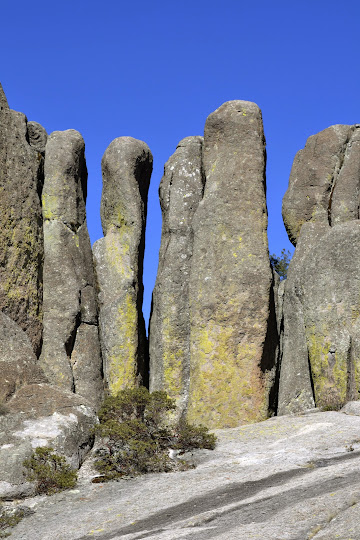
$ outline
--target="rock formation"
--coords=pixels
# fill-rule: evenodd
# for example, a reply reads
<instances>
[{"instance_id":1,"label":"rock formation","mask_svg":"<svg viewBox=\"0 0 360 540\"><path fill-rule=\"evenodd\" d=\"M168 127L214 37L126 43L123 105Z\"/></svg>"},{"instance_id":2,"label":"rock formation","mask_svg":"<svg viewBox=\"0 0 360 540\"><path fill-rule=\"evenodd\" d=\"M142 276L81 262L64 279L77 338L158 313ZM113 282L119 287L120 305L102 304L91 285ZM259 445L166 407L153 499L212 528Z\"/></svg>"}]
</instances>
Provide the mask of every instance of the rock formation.
<instances>
[{"instance_id":1,"label":"rock formation","mask_svg":"<svg viewBox=\"0 0 360 540\"><path fill-rule=\"evenodd\" d=\"M266 418L268 414L270 393L275 373L274 358L265 343L269 324L272 275L270 267L267 240L267 214L265 194L265 141L260 109L253 102L233 101L224 104L208 117L205 125L203 155L203 167L206 180L204 194L193 219L194 243L189 289L191 330L190 335L191 364L190 373L190 394L188 416L190 421L204 423L213 427L229 427Z\"/></svg>"},{"instance_id":2,"label":"rock formation","mask_svg":"<svg viewBox=\"0 0 360 540\"><path fill-rule=\"evenodd\" d=\"M84 152L84 142L80 134L72 129L64 132L53 132L49 137L46 145L45 178L42 196L42 207L44 223L44 319L43 344L40 363L46 375L51 383L87 397L96 407L102 398L102 368L98 334L97 315L91 247L87 229L85 208L87 173Z\"/></svg>"},{"instance_id":3,"label":"rock formation","mask_svg":"<svg viewBox=\"0 0 360 540\"><path fill-rule=\"evenodd\" d=\"M151 317L149 337L150 355L150 391L165 390L171 397L176 398L179 416L186 410L188 400L190 377L190 324L189 301L189 280L193 247L193 233L192 222L194 214L202 197L204 181L202 170L202 137L188 137L180 142L175 152L166 163L159 190L160 202L163 216L162 233L157 280L153 294L153 307Z\"/></svg>"},{"instance_id":4,"label":"rock formation","mask_svg":"<svg viewBox=\"0 0 360 540\"><path fill-rule=\"evenodd\" d=\"M332 126L308 138L305 147L296 154L290 176L288 189L284 196L282 212L285 225L291 242L296 245L302 224L308 221L333 224L359 218L359 184L360 162L359 158L360 146L360 125L353 126L343 125Z\"/></svg>"},{"instance_id":5,"label":"rock formation","mask_svg":"<svg viewBox=\"0 0 360 540\"><path fill-rule=\"evenodd\" d=\"M142 306L143 292L142 277L147 201L147 196L152 168L152 155L146 143L129 137L121 137L114 140L106 150L102 159L103 187L101 206L101 215L103 231L105 236L94 244L93 251L99 295L99 319L101 348L103 357L105 382L113 394L124 387L139 384L148 385L148 359L145 326L142 314Z\"/></svg>"},{"instance_id":6,"label":"rock formation","mask_svg":"<svg viewBox=\"0 0 360 540\"><path fill-rule=\"evenodd\" d=\"M0 310L7 314L28 334L36 354L40 353L42 329L42 280L43 244L42 215L40 197L43 180L43 145L40 150L38 145L33 145L34 139L31 135L33 127L27 123L27 118L21 113L9 109L5 95L0 84L0 229L1 233L0 256ZM38 125L44 141L46 132Z\"/></svg>"},{"instance_id":7,"label":"rock formation","mask_svg":"<svg viewBox=\"0 0 360 540\"><path fill-rule=\"evenodd\" d=\"M285 287L284 308L284 331L278 414L283 414L321 405L335 406L349 400L357 399L360 386L359 357L360 291L358 282L359 270L360 223L359 218L360 170L360 126L333 126L308 139L304 150L299 152L295 158L286 195L283 202L283 213L290 239L297 244L295 254L291 262Z\"/></svg>"},{"instance_id":8,"label":"rock formation","mask_svg":"<svg viewBox=\"0 0 360 540\"><path fill-rule=\"evenodd\" d=\"M150 371L151 389L163 388L175 396L191 422L201 422L212 427L224 427L266 418L273 405L276 365L277 329L266 233L267 217L265 194L265 142L260 110L254 103L234 101L224 104L207 119L202 151L200 155L200 138L186 138L166 165L160 188L160 197L163 214L163 230L158 274L153 300L153 310L150 332Z\"/></svg>"},{"instance_id":9,"label":"rock formation","mask_svg":"<svg viewBox=\"0 0 360 540\"><path fill-rule=\"evenodd\" d=\"M0 498L17 498L35 494L35 484L26 482L23 472L22 462L31 455L34 448L41 446L50 446L54 448L55 452L66 457L67 461L74 469L79 468L93 443L93 427L96 421L96 416L89 402L83 397L63 389L48 384L40 383L23 385L6 404L6 414L0 415Z\"/></svg>"}]
</instances>

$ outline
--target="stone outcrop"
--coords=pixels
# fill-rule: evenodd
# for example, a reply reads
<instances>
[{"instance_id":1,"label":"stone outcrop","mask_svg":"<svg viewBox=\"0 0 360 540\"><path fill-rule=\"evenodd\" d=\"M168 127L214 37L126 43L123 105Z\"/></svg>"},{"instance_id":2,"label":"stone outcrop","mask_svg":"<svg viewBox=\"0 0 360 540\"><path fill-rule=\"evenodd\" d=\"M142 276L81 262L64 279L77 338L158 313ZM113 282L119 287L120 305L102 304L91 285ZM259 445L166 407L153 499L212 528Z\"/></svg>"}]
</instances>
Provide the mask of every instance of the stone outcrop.
<instances>
[{"instance_id":1,"label":"stone outcrop","mask_svg":"<svg viewBox=\"0 0 360 540\"><path fill-rule=\"evenodd\" d=\"M37 364L37 359L34 352L29 338L21 328L4 313L0 311L0 370L1 374L0 385L0 404L4 403L10 399L22 385L43 382L47 382L45 377L42 371Z\"/></svg>"},{"instance_id":2,"label":"stone outcrop","mask_svg":"<svg viewBox=\"0 0 360 540\"><path fill-rule=\"evenodd\" d=\"M94 405L98 405L102 397L102 366L98 334L97 310L91 247L87 229L85 208L87 173L84 151L84 142L80 134L73 129L63 132L53 132L46 141L45 178L42 196L42 207L44 223L44 297L43 302L44 318L43 345L40 359L40 363L49 381L53 384L87 397Z\"/></svg>"},{"instance_id":3,"label":"stone outcrop","mask_svg":"<svg viewBox=\"0 0 360 540\"><path fill-rule=\"evenodd\" d=\"M106 150L102 159L103 187L101 206L101 215L103 231L105 236L94 244L93 251L98 289L100 339L104 365L105 381L111 393L115 393L124 387L139 384L148 385L148 359L145 326L142 314L142 306L143 292L142 277L147 201L147 196L152 168L152 155L146 143L129 137L121 137L114 140Z\"/></svg>"},{"instance_id":4,"label":"stone outcrop","mask_svg":"<svg viewBox=\"0 0 360 540\"><path fill-rule=\"evenodd\" d=\"M9 109L5 95L0 84L0 229L1 233L0 252L0 309L15 321L28 334L36 354L40 353L42 329L42 285L43 239L41 204L40 198L43 181L43 155L33 143L33 127L23 114ZM46 137L46 131L38 124L42 137Z\"/></svg>"},{"instance_id":5,"label":"stone outcrop","mask_svg":"<svg viewBox=\"0 0 360 540\"><path fill-rule=\"evenodd\" d=\"M289 187L283 202L283 214L290 240L297 243L295 254L291 262L285 286L283 346L278 414L297 412L313 406L335 406L349 400L357 399L360 386L358 345L359 339L360 290L358 282L360 229L359 212L360 180L360 125L348 126L341 125L331 127L309 138L304 149L296 155L289 182Z\"/></svg>"},{"instance_id":6,"label":"stone outcrop","mask_svg":"<svg viewBox=\"0 0 360 540\"><path fill-rule=\"evenodd\" d=\"M296 154L290 176L288 189L284 196L282 212L285 225L291 242L296 245L302 224L308 221L333 224L350 220L359 219L360 175L360 125L356 124L352 126L344 125L338 125L332 126L308 138L305 147Z\"/></svg>"},{"instance_id":7,"label":"stone outcrop","mask_svg":"<svg viewBox=\"0 0 360 540\"><path fill-rule=\"evenodd\" d=\"M233 101L224 104L207 118L204 132L203 165L206 180L204 194L193 219L194 243L189 289L191 330L190 335L191 364L190 369L190 392L188 419L193 422L200 422L213 427L229 427L266 418L268 414L270 392L275 376L275 360L266 344L270 313L270 290L272 283L267 241L267 214L265 194L265 142L261 111L253 102Z\"/></svg>"},{"instance_id":8,"label":"stone outcrop","mask_svg":"<svg viewBox=\"0 0 360 540\"><path fill-rule=\"evenodd\" d=\"M190 324L189 301L189 283L193 246L193 235L192 220L203 194L204 179L202 171L202 137L188 137L180 142L175 152L165 165L164 174L160 184L159 193L163 219L158 272L153 297L149 336L150 356L150 391L164 390L176 400L180 416L186 410L188 399L190 376Z\"/></svg>"},{"instance_id":9,"label":"stone outcrop","mask_svg":"<svg viewBox=\"0 0 360 540\"><path fill-rule=\"evenodd\" d=\"M93 443L93 427L96 421L96 415L89 402L83 397L63 389L46 384L29 384L23 386L6 404L6 414L0 415L0 498L17 498L35 494L35 485L26 481L24 475L23 461L30 456L35 448L41 446L52 446L56 453L65 456L68 462L74 469L79 468Z\"/></svg>"},{"instance_id":10,"label":"stone outcrop","mask_svg":"<svg viewBox=\"0 0 360 540\"><path fill-rule=\"evenodd\" d=\"M153 309L150 331L150 389L165 389L176 398L184 415L189 421L215 427L227 427L266 418L275 403L274 387L276 378L277 332L274 299L266 233L267 215L265 192L265 141L260 109L252 102L235 101L224 104L207 118L201 154L199 137L185 139L167 163L160 187L160 199L163 212L163 228L158 275L153 298Z\"/></svg>"}]
</instances>

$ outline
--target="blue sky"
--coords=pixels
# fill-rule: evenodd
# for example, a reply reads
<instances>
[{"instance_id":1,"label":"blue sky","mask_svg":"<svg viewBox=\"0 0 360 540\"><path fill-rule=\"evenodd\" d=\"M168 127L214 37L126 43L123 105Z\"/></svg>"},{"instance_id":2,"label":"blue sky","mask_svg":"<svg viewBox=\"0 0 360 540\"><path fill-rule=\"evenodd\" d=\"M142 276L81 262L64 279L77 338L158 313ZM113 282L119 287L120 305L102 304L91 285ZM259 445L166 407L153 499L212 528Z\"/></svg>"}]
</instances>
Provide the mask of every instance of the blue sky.
<instances>
[{"instance_id":1,"label":"blue sky","mask_svg":"<svg viewBox=\"0 0 360 540\"><path fill-rule=\"evenodd\" d=\"M125 1L63 0L59 2L1 0L0 77L11 108L24 112L30 120L39 121L49 132L72 128L80 131L85 139L88 170L88 224L92 243L102 235L99 211L101 192L101 157L110 142L118 136L132 136L146 141L154 156L154 169L150 186L144 278L145 292L144 315L148 317L152 289L155 281L161 228L161 216L157 193L165 162L184 136L203 134L206 117L226 100L241 99L255 102L262 108L267 147L267 194L269 218L269 252L279 254L282 248L292 249L282 223L281 204L295 153L303 147L308 136L337 123L360 123L360 98L359 39L360 1L352 0L342 3L337 0L259 0L252 2L239 0Z\"/></svg>"}]
</instances>

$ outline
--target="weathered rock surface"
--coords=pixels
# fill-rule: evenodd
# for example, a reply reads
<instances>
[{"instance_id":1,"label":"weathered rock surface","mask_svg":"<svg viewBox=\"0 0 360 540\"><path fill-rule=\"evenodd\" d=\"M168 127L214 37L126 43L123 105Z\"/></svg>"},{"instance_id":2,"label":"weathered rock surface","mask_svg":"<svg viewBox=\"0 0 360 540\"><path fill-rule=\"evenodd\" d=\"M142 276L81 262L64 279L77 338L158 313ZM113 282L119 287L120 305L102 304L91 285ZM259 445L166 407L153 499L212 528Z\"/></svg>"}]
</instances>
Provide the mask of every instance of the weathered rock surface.
<instances>
[{"instance_id":1,"label":"weathered rock surface","mask_svg":"<svg viewBox=\"0 0 360 540\"><path fill-rule=\"evenodd\" d=\"M198 468L182 473L155 474L107 484L90 484L85 475L76 490L55 495L47 499L37 498L25 501L36 513L22 521L14 530L13 536L19 540L27 540L35 537L40 540L65 538L69 540L92 537L103 540L123 538L130 540L145 538L157 540L174 540L180 538L195 540L213 538L232 540L236 538L280 540L302 540L309 538L329 540L359 538L360 464L359 417L336 412L316 412L293 417L276 417L258 424L218 431L219 442L215 451L200 451L193 456L198 463Z\"/></svg>"},{"instance_id":2,"label":"weathered rock surface","mask_svg":"<svg viewBox=\"0 0 360 540\"><path fill-rule=\"evenodd\" d=\"M114 140L106 150L102 159L103 185L101 208L101 215L103 230L105 237L94 243L93 250L98 289L100 338L104 365L104 374L106 383L113 394L125 386L132 386L139 383L148 384L148 358L144 319L142 315L142 306L143 292L142 277L147 201L147 196L152 168L152 155L146 143L129 137L121 137Z\"/></svg>"},{"instance_id":3,"label":"weathered rock surface","mask_svg":"<svg viewBox=\"0 0 360 540\"><path fill-rule=\"evenodd\" d=\"M279 413L293 412L308 406L315 402L317 406L337 404L345 401L358 399L358 391L360 387L360 352L358 348L360 336L360 220L337 224L332 227L325 224L311 223L303 225L294 257L291 263L286 286L284 309L284 346L280 385ZM314 389L314 396L311 385L311 381Z\"/></svg>"},{"instance_id":4,"label":"weathered rock surface","mask_svg":"<svg viewBox=\"0 0 360 540\"><path fill-rule=\"evenodd\" d=\"M290 177L288 189L283 200L283 219L291 242L296 245L302 224L308 221L333 224L346 221L359 219L360 175L360 125L351 126L347 125L338 125L332 126L309 138L306 143L305 148L299 151L295 157Z\"/></svg>"},{"instance_id":5,"label":"weathered rock surface","mask_svg":"<svg viewBox=\"0 0 360 540\"><path fill-rule=\"evenodd\" d=\"M93 427L96 421L96 416L94 411L87 400L63 389L45 384L28 384L19 389L14 396L6 404L7 414L0 416L0 498L16 498L34 494L34 485L26 481L24 475L23 460L29 457L35 448L41 446L52 446L57 454L64 455L73 468L78 468L83 461L86 454L93 444Z\"/></svg>"},{"instance_id":6,"label":"weathered rock surface","mask_svg":"<svg viewBox=\"0 0 360 540\"><path fill-rule=\"evenodd\" d=\"M150 349L150 391L164 390L172 397L176 399L179 415L186 410L188 399L190 376L190 324L189 301L189 283L193 246L193 235L192 220L203 193L204 179L202 169L202 137L188 137L180 142L175 152L165 165L163 177L160 184L159 193L163 218L161 243L157 278L153 295L153 305L150 323L149 341Z\"/></svg>"},{"instance_id":7,"label":"weathered rock surface","mask_svg":"<svg viewBox=\"0 0 360 540\"><path fill-rule=\"evenodd\" d=\"M84 151L85 146L81 135L73 129L62 132L53 132L49 137L46 144L45 177L42 199L44 223L44 321L43 344L40 362L49 382L85 396L94 406L98 405L102 397L103 386L102 379L102 365L98 335L96 297L91 247L87 229L85 208L87 173Z\"/></svg>"},{"instance_id":8,"label":"weathered rock surface","mask_svg":"<svg viewBox=\"0 0 360 540\"><path fill-rule=\"evenodd\" d=\"M31 129L24 114L9 109L5 95L0 84L0 228L1 232L0 253L0 310L5 312L28 334L36 354L40 352L42 328L42 285L43 241L42 218L40 198L43 181L43 158L41 153L31 145L29 134ZM45 129L41 128L44 137Z\"/></svg>"},{"instance_id":9,"label":"weathered rock surface","mask_svg":"<svg viewBox=\"0 0 360 540\"><path fill-rule=\"evenodd\" d=\"M30 340L24 331L18 325L2 312L0 312L0 370L1 374L0 383L0 405L9 400L15 393L20 388L25 384L29 384L43 382L47 381L42 371L37 364L37 359L33 350Z\"/></svg>"},{"instance_id":10,"label":"weathered rock surface","mask_svg":"<svg viewBox=\"0 0 360 540\"><path fill-rule=\"evenodd\" d=\"M272 281L267 242L267 213L265 195L265 141L260 109L253 102L233 101L224 104L207 118L205 128L203 154L203 166L206 179L204 195L193 217L194 240L189 289L191 330L190 339L191 362L190 373L190 394L188 418L191 422L200 422L213 427L232 427L240 423L266 419L268 413L271 389L274 383L276 340L268 333L270 313L270 292Z\"/></svg>"}]
</instances>

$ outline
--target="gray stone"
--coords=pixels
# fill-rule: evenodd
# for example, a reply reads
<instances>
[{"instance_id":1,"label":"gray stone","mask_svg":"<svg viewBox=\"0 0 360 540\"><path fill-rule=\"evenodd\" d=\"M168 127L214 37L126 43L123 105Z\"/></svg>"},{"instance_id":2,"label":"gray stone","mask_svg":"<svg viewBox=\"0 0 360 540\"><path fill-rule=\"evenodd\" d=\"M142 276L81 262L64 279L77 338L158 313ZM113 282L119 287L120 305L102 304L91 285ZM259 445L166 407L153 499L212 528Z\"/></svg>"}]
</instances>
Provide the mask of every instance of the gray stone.
<instances>
[{"instance_id":1,"label":"gray stone","mask_svg":"<svg viewBox=\"0 0 360 540\"><path fill-rule=\"evenodd\" d=\"M283 218L290 239L295 246L302 224L308 221L333 224L354 219L359 219L360 167L359 161L360 145L360 135L358 126L334 125L308 138L304 149L299 151L295 157L290 176L288 189L283 200Z\"/></svg>"},{"instance_id":2,"label":"gray stone","mask_svg":"<svg viewBox=\"0 0 360 540\"><path fill-rule=\"evenodd\" d=\"M2 86L0 82L0 111L3 110L9 110L7 99Z\"/></svg>"},{"instance_id":3,"label":"gray stone","mask_svg":"<svg viewBox=\"0 0 360 540\"><path fill-rule=\"evenodd\" d=\"M43 181L43 156L29 144L29 136L27 120L23 114L10 110L1 86L0 91L0 228L1 232L0 253L0 310L5 312L28 334L37 355L40 351L42 324L42 286L43 240L41 205L39 196Z\"/></svg>"},{"instance_id":4,"label":"gray stone","mask_svg":"<svg viewBox=\"0 0 360 540\"><path fill-rule=\"evenodd\" d=\"M121 137L114 140L106 150L102 159L103 187L101 206L101 218L105 237L94 243L93 250L98 289L100 337L106 383L111 393L116 394L120 389L141 383L148 385L148 357L145 325L142 313L143 286L142 278L147 200L147 196L152 168L152 155L146 143L129 137Z\"/></svg>"},{"instance_id":5,"label":"gray stone","mask_svg":"<svg viewBox=\"0 0 360 540\"><path fill-rule=\"evenodd\" d=\"M303 540L312 538L354 540L360 538L359 503L360 479L359 437L360 417L346 415L339 412L320 412L313 414L291 417L275 417L264 422L215 432L220 440L214 451L195 451L193 458L198 464L195 470L153 475L103 484L91 484L85 475L75 490L60 493L48 498L34 498L23 503L35 512L17 525L13 533L16 540L85 539L92 535L102 540L125 538L129 540L144 538L155 540L205 540L212 538L223 540L243 539L290 540Z\"/></svg>"},{"instance_id":6,"label":"gray stone","mask_svg":"<svg viewBox=\"0 0 360 540\"><path fill-rule=\"evenodd\" d=\"M205 129L203 155L203 164L206 181L203 199L199 204L193 220L194 242L189 288L191 329L190 344L191 357L188 420L203 423L211 427L232 427L240 423L266 419L269 410L271 390L275 379L275 353L273 336L269 334L272 275L269 262L267 238L267 214L265 194L265 141L260 109L253 102L233 101L224 104L207 118Z\"/></svg>"},{"instance_id":7,"label":"gray stone","mask_svg":"<svg viewBox=\"0 0 360 540\"><path fill-rule=\"evenodd\" d=\"M45 384L29 384L20 388L11 400L7 402L7 414L0 416L0 498L16 498L34 494L35 485L26 481L24 474L25 470L22 465L24 459L28 458L36 447L43 446L50 446L54 448L55 452L65 456L69 464L75 469L80 466L93 443L93 427L96 421L96 416L94 411L87 400L68 391Z\"/></svg>"},{"instance_id":8,"label":"gray stone","mask_svg":"<svg viewBox=\"0 0 360 540\"><path fill-rule=\"evenodd\" d=\"M36 122L31 121L27 123L29 143L32 147L43 155L45 154L45 150L47 139L47 132L40 124Z\"/></svg>"},{"instance_id":9,"label":"gray stone","mask_svg":"<svg viewBox=\"0 0 360 540\"><path fill-rule=\"evenodd\" d=\"M280 384L279 414L294 412L313 405L314 399L316 406L335 407L346 401L357 399L360 386L358 358L360 357L358 349L360 325L360 302L358 282L360 254L360 220L354 220L329 227L325 224L309 223L303 225L294 257L290 265L285 294L284 311L284 345ZM307 394L307 402L299 403L299 396ZM311 369L313 392L309 379Z\"/></svg>"},{"instance_id":10,"label":"gray stone","mask_svg":"<svg viewBox=\"0 0 360 540\"><path fill-rule=\"evenodd\" d=\"M83 395L97 407L102 397L103 388L102 377L102 366L99 343L96 337L98 332L97 315L91 247L87 229L85 208L87 173L84 151L84 143L80 134L72 129L64 132L55 132L50 135L46 144L45 179L42 197L44 222L44 322L43 345L40 359L40 363L46 375L51 383Z\"/></svg>"},{"instance_id":11,"label":"gray stone","mask_svg":"<svg viewBox=\"0 0 360 540\"><path fill-rule=\"evenodd\" d=\"M188 399L190 370L190 325L189 302L189 280L192 256L193 238L192 219L202 197L204 182L202 167L202 137L188 137L180 142L175 152L165 164L164 175L161 181L159 191L163 220L158 272L153 297L149 336L150 356L150 391L165 390L171 397L176 399L178 413L181 415L186 409Z\"/></svg>"},{"instance_id":12,"label":"gray stone","mask_svg":"<svg viewBox=\"0 0 360 540\"><path fill-rule=\"evenodd\" d=\"M0 404L8 401L15 393L20 388L25 384L30 384L38 382L46 382L45 376L40 368L36 365L37 359L33 350L30 340L24 331L18 325L2 312L0 312L0 370L1 374L0 385Z\"/></svg>"}]
</instances>

